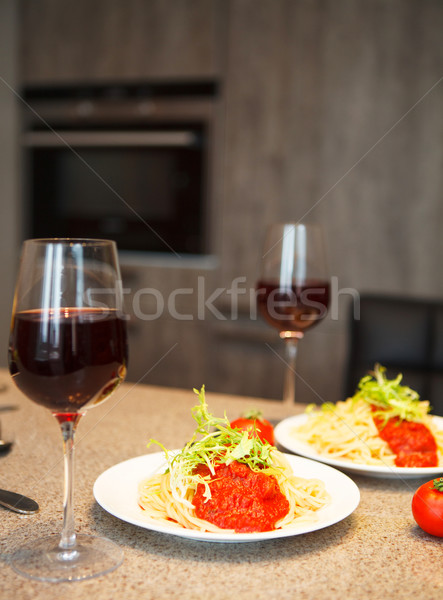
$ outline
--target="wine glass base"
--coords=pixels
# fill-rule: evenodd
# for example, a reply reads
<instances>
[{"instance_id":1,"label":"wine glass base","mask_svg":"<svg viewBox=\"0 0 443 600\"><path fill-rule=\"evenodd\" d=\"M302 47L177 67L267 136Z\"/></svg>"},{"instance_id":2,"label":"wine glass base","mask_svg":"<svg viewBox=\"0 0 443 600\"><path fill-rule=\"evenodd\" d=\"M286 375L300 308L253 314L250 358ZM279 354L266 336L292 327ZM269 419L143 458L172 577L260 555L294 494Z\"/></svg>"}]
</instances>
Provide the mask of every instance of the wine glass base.
<instances>
[{"instance_id":1,"label":"wine glass base","mask_svg":"<svg viewBox=\"0 0 443 600\"><path fill-rule=\"evenodd\" d=\"M123 552L116 544L106 538L95 537L83 534L77 534L75 548L70 550L64 550L59 547L59 537L54 535L36 539L26 546L20 549L12 556L10 564L14 571L29 578L44 581L56 582L84 580L108 573L117 568L123 562Z\"/></svg>"}]
</instances>

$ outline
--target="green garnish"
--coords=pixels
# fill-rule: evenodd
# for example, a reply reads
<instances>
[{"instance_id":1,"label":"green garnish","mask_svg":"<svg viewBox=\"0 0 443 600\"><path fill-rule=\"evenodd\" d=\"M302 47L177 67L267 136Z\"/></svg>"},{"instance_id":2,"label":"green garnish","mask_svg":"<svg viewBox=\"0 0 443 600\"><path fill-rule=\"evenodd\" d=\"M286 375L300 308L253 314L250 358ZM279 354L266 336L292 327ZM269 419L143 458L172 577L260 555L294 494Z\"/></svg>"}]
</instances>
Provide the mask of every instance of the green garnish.
<instances>
[{"instance_id":1,"label":"green garnish","mask_svg":"<svg viewBox=\"0 0 443 600\"><path fill-rule=\"evenodd\" d=\"M191 439L179 453L172 456L161 443L151 439L147 447L153 443L159 445L164 451L171 479L171 490L176 500L191 506L193 505L185 498L188 489L196 489L198 483L203 483L206 488L204 496L210 499L210 491L207 478L195 472L198 465L206 465L214 475L214 464L229 464L236 461L246 464L253 470L269 473L275 473L277 468L272 465L271 452L273 448L269 443L263 442L257 437L249 437L248 432L232 428L226 415L222 418L215 417L209 413L205 397L205 389L203 385L201 390L193 389L199 399L199 404L192 409L192 415L198 425Z\"/></svg>"},{"instance_id":2,"label":"green garnish","mask_svg":"<svg viewBox=\"0 0 443 600\"><path fill-rule=\"evenodd\" d=\"M429 403L425 401L421 401L418 393L407 386L401 385L402 374L400 374L394 379L388 380L385 374L386 368L378 364L376 364L373 372L363 377L358 384L358 390L351 399L354 400L363 400L380 409L374 411L374 416L380 417L386 422L391 418L396 417L403 420L420 422L429 411Z\"/></svg>"}]
</instances>

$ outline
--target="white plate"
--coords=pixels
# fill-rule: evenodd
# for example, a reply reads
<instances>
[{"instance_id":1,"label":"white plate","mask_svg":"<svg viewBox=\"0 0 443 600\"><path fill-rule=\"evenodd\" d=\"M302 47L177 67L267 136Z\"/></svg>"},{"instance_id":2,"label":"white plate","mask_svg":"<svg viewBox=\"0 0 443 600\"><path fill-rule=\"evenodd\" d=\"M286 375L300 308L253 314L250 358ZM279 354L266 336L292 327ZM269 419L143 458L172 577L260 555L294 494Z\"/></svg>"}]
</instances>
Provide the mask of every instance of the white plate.
<instances>
[{"instance_id":1,"label":"white plate","mask_svg":"<svg viewBox=\"0 0 443 600\"><path fill-rule=\"evenodd\" d=\"M358 487L348 476L330 467L307 459L286 455L294 471L298 476L306 478L317 478L323 481L331 497L331 503L315 513L317 520L298 524L298 527L257 533L211 533L185 529L177 525L165 525L145 516L137 501L139 482L157 472L163 472L165 464L163 451L134 458L115 465L100 475L95 482L93 490L95 498L99 505L111 514L122 520L143 528L197 540L215 542L251 542L303 534L327 527L341 521L353 512L359 504L360 496Z\"/></svg>"},{"instance_id":2,"label":"white plate","mask_svg":"<svg viewBox=\"0 0 443 600\"><path fill-rule=\"evenodd\" d=\"M320 454L310 445L296 438L293 429L307 422L308 415L302 414L282 420L275 428L275 440L284 448L299 455L351 472L355 474L385 478L408 478L427 477L431 478L435 475L441 475L443 471L442 466L421 468L413 467L379 466L357 464L345 459L334 459ZM433 416L433 419L438 429L443 429L443 417Z\"/></svg>"}]
</instances>

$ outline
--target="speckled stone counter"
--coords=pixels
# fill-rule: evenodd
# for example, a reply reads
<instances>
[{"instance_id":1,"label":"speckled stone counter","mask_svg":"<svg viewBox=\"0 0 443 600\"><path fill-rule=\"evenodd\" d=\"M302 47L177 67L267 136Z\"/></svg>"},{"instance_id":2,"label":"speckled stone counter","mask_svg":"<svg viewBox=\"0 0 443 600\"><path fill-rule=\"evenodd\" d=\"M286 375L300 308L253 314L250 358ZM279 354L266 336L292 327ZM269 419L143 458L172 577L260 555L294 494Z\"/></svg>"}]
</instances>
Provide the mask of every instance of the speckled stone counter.
<instances>
[{"instance_id":1,"label":"speckled stone counter","mask_svg":"<svg viewBox=\"0 0 443 600\"><path fill-rule=\"evenodd\" d=\"M189 409L196 404L196 396L190 391L125 384L107 402L88 412L78 426L76 454L76 531L106 536L115 541L124 551L124 563L109 575L81 582L55 584L31 581L16 574L8 564L10 554L30 538L60 532L62 521L62 492L63 470L61 435L56 422L49 412L27 400L15 389L6 372L0 370L0 388L5 384L7 389L0 394L0 405L15 404L18 410L0 414L4 437L11 437L16 441L10 454L0 456L0 486L32 497L40 503L40 510L36 515L22 516L0 508L0 541L1 547L0 598L44 600L67 598L144 600L155 599L267 599L387 599L441 600L443 593L443 540L427 535L415 525L410 509L413 492L424 480L379 479L351 476L360 488L361 501L354 513L339 523L312 533L264 542L229 544L192 541L143 529L121 521L107 513L95 502L92 489L96 479L107 467L157 448L146 449L147 440L153 436L170 448L178 447L188 440L195 427ZM269 419L278 420L304 409L300 404L289 411L278 402L212 394L208 388L207 397L211 412L233 418L251 406L260 408Z\"/></svg>"}]
</instances>

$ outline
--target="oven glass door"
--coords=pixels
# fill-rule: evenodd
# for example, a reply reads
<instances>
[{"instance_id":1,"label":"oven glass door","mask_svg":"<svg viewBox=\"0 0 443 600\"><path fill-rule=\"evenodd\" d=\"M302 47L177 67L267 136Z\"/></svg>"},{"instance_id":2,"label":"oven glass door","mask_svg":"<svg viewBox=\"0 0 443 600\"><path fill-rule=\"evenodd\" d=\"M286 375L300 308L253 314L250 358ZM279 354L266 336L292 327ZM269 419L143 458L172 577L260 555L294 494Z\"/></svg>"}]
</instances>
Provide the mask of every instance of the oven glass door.
<instances>
[{"instance_id":1,"label":"oven glass door","mask_svg":"<svg viewBox=\"0 0 443 600\"><path fill-rule=\"evenodd\" d=\"M206 163L203 131L197 127L187 129L139 131L87 131L29 132L26 141L32 183L29 196L30 237L94 237L115 239L120 250L196 254L206 253L204 201L206 191Z\"/></svg>"}]
</instances>

